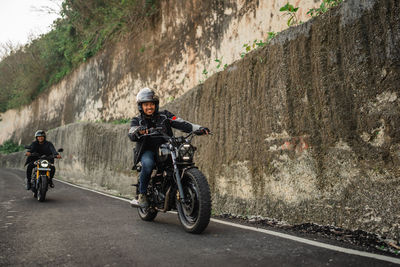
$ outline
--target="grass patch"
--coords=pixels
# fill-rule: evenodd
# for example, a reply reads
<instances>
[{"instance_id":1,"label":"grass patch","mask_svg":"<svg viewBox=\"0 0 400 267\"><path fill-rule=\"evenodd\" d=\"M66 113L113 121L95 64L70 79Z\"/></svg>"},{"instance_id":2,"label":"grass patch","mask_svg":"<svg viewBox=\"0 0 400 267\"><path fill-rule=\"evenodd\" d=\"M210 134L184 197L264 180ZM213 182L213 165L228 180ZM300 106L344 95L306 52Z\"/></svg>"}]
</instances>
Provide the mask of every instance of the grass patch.
<instances>
[{"instance_id":1,"label":"grass patch","mask_svg":"<svg viewBox=\"0 0 400 267\"><path fill-rule=\"evenodd\" d=\"M15 143L11 140L7 140L1 145L0 146L0 153L3 154L8 154L16 152L23 151L24 149L24 147Z\"/></svg>"}]
</instances>

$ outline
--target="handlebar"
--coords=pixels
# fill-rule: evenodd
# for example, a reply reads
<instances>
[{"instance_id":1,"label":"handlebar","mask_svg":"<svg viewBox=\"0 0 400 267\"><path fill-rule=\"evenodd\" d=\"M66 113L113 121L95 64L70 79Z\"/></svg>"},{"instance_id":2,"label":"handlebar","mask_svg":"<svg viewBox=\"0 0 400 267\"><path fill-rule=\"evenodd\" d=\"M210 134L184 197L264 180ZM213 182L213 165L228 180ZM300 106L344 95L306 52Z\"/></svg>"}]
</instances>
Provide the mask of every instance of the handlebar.
<instances>
[{"instance_id":1,"label":"handlebar","mask_svg":"<svg viewBox=\"0 0 400 267\"><path fill-rule=\"evenodd\" d=\"M188 135L179 137L173 137L169 136L163 132L162 133L163 127L156 127L154 128L150 128L148 129L148 133L146 134L141 135L140 137L154 137L163 138L167 140L168 141L172 139L177 139L182 138L187 139L197 133L198 133L199 130L191 131L193 132L188 133ZM212 135L211 131L210 133L209 131L209 135Z\"/></svg>"},{"instance_id":2,"label":"handlebar","mask_svg":"<svg viewBox=\"0 0 400 267\"><path fill-rule=\"evenodd\" d=\"M42 155L36 152L30 152L32 153L28 156L43 158L44 159L53 159L57 158L57 155ZM56 151L58 152L62 152L64 151L63 148L60 148ZM31 149L31 146L25 146L25 149ZM27 156L26 154L25 156Z\"/></svg>"},{"instance_id":3,"label":"handlebar","mask_svg":"<svg viewBox=\"0 0 400 267\"><path fill-rule=\"evenodd\" d=\"M41 154L34 152L36 153L31 153L31 155L29 156L35 157L39 157L39 159L48 159L48 160L52 159L56 159L58 157L55 155L39 155Z\"/></svg>"}]
</instances>

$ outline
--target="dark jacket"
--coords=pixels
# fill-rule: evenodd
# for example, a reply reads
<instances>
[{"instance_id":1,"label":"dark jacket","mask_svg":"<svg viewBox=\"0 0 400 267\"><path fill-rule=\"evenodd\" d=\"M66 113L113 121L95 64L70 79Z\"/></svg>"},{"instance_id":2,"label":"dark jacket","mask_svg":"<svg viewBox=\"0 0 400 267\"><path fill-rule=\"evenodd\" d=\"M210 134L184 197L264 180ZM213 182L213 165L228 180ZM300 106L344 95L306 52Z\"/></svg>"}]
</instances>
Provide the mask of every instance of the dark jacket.
<instances>
[{"instance_id":1,"label":"dark jacket","mask_svg":"<svg viewBox=\"0 0 400 267\"><path fill-rule=\"evenodd\" d=\"M134 164L133 169L137 165L143 152L148 149L152 150L157 149L162 142L160 139L160 141L140 136L139 131L142 126L148 129L154 127L163 127L163 132L169 136L173 136L172 128L175 128L184 132L189 133L193 131L198 130L201 126L189 122L177 117L169 111L165 110L157 113L150 117L148 117L143 114L137 117L134 117L131 121L130 129L128 135L131 141L137 142L136 147L134 151Z\"/></svg>"},{"instance_id":2,"label":"dark jacket","mask_svg":"<svg viewBox=\"0 0 400 267\"><path fill-rule=\"evenodd\" d=\"M27 151L33 153L37 153L39 154L39 158L38 156L29 156L26 161L25 164L26 165L38 159L39 159L40 156L44 155L48 156L53 155L57 155L59 154L56 150L54 146L51 142L45 140L43 143L44 144L39 144L39 142L38 141L34 141L30 146L31 148ZM54 163L54 159L52 159L48 160L52 163Z\"/></svg>"}]
</instances>

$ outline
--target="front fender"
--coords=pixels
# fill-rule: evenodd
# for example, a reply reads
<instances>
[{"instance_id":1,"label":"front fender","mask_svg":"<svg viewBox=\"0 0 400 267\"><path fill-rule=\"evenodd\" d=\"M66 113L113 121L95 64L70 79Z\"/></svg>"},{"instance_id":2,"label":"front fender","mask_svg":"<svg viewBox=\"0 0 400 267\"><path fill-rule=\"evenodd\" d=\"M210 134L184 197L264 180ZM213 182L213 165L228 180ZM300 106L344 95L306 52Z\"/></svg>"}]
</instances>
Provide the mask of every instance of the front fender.
<instances>
[{"instance_id":1,"label":"front fender","mask_svg":"<svg viewBox=\"0 0 400 267\"><path fill-rule=\"evenodd\" d=\"M198 169L198 167L193 165L194 166L190 166L183 169L181 173L181 177L183 177L186 171L190 170L191 169Z\"/></svg>"}]
</instances>

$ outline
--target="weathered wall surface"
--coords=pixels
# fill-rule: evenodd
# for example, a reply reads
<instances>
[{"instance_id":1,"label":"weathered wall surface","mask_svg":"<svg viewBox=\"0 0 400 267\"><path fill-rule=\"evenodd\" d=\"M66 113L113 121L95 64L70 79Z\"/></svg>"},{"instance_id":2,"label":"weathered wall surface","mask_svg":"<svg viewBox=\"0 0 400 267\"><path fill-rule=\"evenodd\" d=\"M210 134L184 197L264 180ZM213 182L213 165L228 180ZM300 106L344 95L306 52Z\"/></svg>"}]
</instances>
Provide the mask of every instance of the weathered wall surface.
<instances>
[{"instance_id":1,"label":"weathered wall surface","mask_svg":"<svg viewBox=\"0 0 400 267\"><path fill-rule=\"evenodd\" d=\"M135 95L142 87L147 86L158 89L164 104L167 99L175 98L207 78L202 73L205 68L210 74L217 71L215 59L220 59L226 65L240 58L240 53L245 51L244 44L252 44L255 39L266 40L269 31L278 32L287 27L286 23L287 19L278 9L286 4L286 0L219 1L179 0L172 3L165 0L161 2L160 17L154 21L154 25L133 38L119 43L106 49L101 53L84 64L65 79L28 106L19 110L12 110L0 115L0 144L11 137L16 141L28 141L36 129L46 130L77 121L109 120L132 117L136 113ZM308 19L306 13L309 8L319 5L320 0L298 0L292 3L299 6L300 19L304 21Z\"/></svg>"},{"instance_id":2,"label":"weathered wall surface","mask_svg":"<svg viewBox=\"0 0 400 267\"><path fill-rule=\"evenodd\" d=\"M118 125L99 123L78 122L50 130L47 134L47 139L51 141L57 149L63 147L62 160L55 160L56 168L56 173L55 177L71 182L115 194L119 194L126 197L132 197L135 191L131 184L137 181L137 172L131 170L133 163L133 149L134 145L127 136L129 125ZM11 168L23 168L26 158L23 151L7 155L0 154L0 166Z\"/></svg>"},{"instance_id":3,"label":"weathered wall surface","mask_svg":"<svg viewBox=\"0 0 400 267\"><path fill-rule=\"evenodd\" d=\"M293 223L312 222L325 225L329 224L351 229L360 229L399 239L400 203L400 73L400 1L394 0L348 1L326 14L282 33L268 46L251 53L222 72L216 74L175 101L167 104L166 108L193 122L207 126L213 130L214 136L197 138L198 153L197 162L209 179L213 196L213 208L218 212L230 212L240 214L256 214ZM128 185L132 146L126 136L127 125L119 126L80 123L65 126L50 133L56 144L66 147L65 158L59 167L62 174L72 177L70 168L74 168L74 180L87 175L94 183L106 185L112 179L120 179L122 185ZM117 188L125 193L127 188Z\"/></svg>"},{"instance_id":4,"label":"weathered wall surface","mask_svg":"<svg viewBox=\"0 0 400 267\"><path fill-rule=\"evenodd\" d=\"M207 80L204 85L190 91L169 107L189 119L209 126L215 132L214 136L200 145L200 166L206 171L212 185L215 207L220 212L259 214L295 223L310 221L323 224L339 225L346 228L359 228L399 238L400 202L398 196L400 192L400 98L400 2L392 0L376 1L347 1L339 8L280 35L271 45L254 53Z\"/></svg>"}]
</instances>

